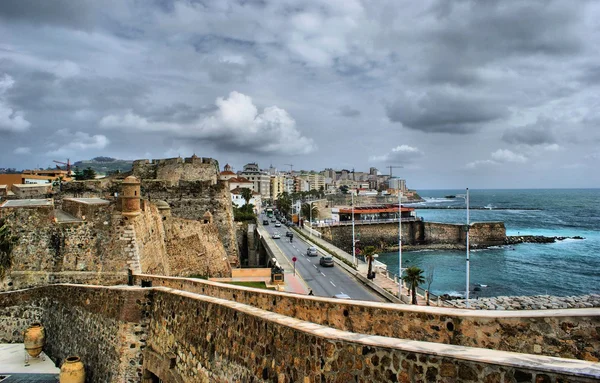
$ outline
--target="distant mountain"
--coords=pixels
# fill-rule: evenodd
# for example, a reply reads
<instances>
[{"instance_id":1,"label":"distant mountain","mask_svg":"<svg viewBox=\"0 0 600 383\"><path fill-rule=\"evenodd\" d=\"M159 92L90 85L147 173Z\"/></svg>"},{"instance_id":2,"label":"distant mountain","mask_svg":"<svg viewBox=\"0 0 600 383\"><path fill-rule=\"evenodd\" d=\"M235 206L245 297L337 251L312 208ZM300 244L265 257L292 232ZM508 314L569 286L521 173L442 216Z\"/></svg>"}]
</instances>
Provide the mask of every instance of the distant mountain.
<instances>
[{"instance_id":1,"label":"distant mountain","mask_svg":"<svg viewBox=\"0 0 600 383\"><path fill-rule=\"evenodd\" d=\"M115 159L115 158L100 156L101 157L96 157L90 160L84 160L78 161L72 164L72 169L78 168L79 170L83 170L89 167L96 171L97 174L105 175L116 172L117 170L121 172L127 172L131 170L133 161Z\"/></svg>"}]
</instances>

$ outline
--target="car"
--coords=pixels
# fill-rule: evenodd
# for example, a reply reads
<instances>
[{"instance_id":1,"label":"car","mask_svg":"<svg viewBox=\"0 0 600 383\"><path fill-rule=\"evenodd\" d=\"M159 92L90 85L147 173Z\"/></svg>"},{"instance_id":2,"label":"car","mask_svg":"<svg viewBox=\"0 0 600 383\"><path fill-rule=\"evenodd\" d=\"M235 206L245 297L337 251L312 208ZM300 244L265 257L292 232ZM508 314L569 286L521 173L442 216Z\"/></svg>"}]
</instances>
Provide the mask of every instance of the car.
<instances>
[{"instance_id":1,"label":"car","mask_svg":"<svg viewBox=\"0 0 600 383\"><path fill-rule=\"evenodd\" d=\"M273 223L277 222L275 218L272 218L271 221Z\"/></svg>"},{"instance_id":2,"label":"car","mask_svg":"<svg viewBox=\"0 0 600 383\"><path fill-rule=\"evenodd\" d=\"M336 294L332 296L333 298L340 299L353 299L350 296L344 293L339 293L341 294Z\"/></svg>"},{"instance_id":3,"label":"car","mask_svg":"<svg viewBox=\"0 0 600 383\"><path fill-rule=\"evenodd\" d=\"M293 232L289 231L286 231L286 237L293 237Z\"/></svg>"},{"instance_id":4,"label":"car","mask_svg":"<svg viewBox=\"0 0 600 383\"><path fill-rule=\"evenodd\" d=\"M263 225L267 226L268 224L269 226L269 221L267 220L263 220Z\"/></svg>"},{"instance_id":5,"label":"car","mask_svg":"<svg viewBox=\"0 0 600 383\"><path fill-rule=\"evenodd\" d=\"M281 227L281 223L277 222L275 223L275 227Z\"/></svg>"},{"instance_id":6,"label":"car","mask_svg":"<svg viewBox=\"0 0 600 383\"><path fill-rule=\"evenodd\" d=\"M308 247L306 253L309 256L318 256L318 252L316 247L312 246L310 247Z\"/></svg>"},{"instance_id":7,"label":"car","mask_svg":"<svg viewBox=\"0 0 600 383\"><path fill-rule=\"evenodd\" d=\"M331 256L322 256L320 259L319 264L320 262L320 266L325 267L333 267L334 265L333 257Z\"/></svg>"},{"instance_id":8,"label":"car","mask_svg":"<svg viewBox=\"0 0 600 383\"><path fill-rule=\"evenodd\" d=\"M276 232L272 234L272 238L275 239L280 239L281 237L279 233Z\"/></svg>"}]
</instances>

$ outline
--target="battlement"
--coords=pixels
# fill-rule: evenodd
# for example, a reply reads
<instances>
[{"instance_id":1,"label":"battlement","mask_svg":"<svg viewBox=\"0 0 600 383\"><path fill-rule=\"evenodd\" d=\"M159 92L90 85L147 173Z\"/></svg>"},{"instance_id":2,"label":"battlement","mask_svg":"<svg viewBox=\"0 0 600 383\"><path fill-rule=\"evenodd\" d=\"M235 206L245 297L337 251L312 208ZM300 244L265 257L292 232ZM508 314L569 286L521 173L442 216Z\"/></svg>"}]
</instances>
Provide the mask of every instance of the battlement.
<instances>
[{"instance_id":1,"label":"battlement","mask_svg":"<svg viewBox=\"0 0 600 383\"><path fill-rule=\"evenodd\" d=\"M153 179L171 181L176 182L180 180L191 181L211 181L214 185L218 178L218 168L216 159L194 156L187 158L175 157L177 158L155 159L150 160L146 159L136 160L133 163L133 175L143 180Z\"/></svg>"}]
</instances>

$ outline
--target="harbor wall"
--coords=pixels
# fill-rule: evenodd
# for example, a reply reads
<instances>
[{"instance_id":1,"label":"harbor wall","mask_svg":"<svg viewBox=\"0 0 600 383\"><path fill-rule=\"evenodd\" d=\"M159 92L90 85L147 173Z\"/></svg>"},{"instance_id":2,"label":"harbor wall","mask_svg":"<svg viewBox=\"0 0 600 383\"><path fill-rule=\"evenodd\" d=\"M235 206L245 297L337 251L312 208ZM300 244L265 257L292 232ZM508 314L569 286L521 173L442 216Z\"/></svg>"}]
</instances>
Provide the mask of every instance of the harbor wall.
<instances>
[{"instance_id":1,"label":"harbor wall","mask_svg":"<svg viewBox=\"0 0 600 383\"><path fill-rule=\"evenodd\" d=\"M420 221L402 222L402 240L403 246L421 248L431 247L436 248L464 249L466 245L466 225ZM355 224L355 238L360 240L360 247L373 246L379 249L386 250L397 248L398 244L398 223L387 223ZM503 222L475 222L470 225L469 236L471 248L503 245L506 238L506 230ZM315 229L322 233L322 237L336 246L348 252L352 253L352 225L332 226L315 227Z\"/></svg>"}]
</instances>

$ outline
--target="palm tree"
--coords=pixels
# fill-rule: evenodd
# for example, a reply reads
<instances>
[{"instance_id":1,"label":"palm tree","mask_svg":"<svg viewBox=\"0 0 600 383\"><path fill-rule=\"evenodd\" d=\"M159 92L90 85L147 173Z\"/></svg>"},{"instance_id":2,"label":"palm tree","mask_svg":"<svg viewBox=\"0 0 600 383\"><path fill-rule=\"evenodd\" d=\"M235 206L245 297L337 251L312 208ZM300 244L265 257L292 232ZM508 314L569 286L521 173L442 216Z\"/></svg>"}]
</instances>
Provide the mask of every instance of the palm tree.
<instances>
[{"instance_id":1,"label":"palm tree","mask_svg":"<svg viewBox=\"0 0 600 383\"><path fill-rule=\"evenodd\" d=\"M410 286L412 298L412 304L417 304L417 297L416 290L419 285L425 282L423 275L423 270L415 266L411 266L405 270L406 275L401 278Z\"/></svg>"},{"instance_id":2,"label":"palm tree","mask_svg":"<svg viewBox=\"0 0 600 383\"><path fill-rule=\"evenodd\" d=\"M251 199L252 199L252 190L248 188L242 188L240 192L240 193L242 197L245 201L245 205L247 205L249 204Z\"/></svg>"},{"instance_id":3,"label":"palm tree","mask_svg":"<svg viewBox=\"0 0 600 383\"><path fill-rule=\"evenodd\" d=\"M376 247L372 246L367 246L361 251L364 256L368 264L368 271L367 278L371 279L372 271L372 267L374 256L377 250Z\"/></svg>"},{"instance_id":4,"label":"palm tree","mask_svg":"<svg viewBox=\"0 0 600 383\"><path fill-rule=\"evenodd\" d=\"M303 216L306 217L311 217L311 204L312 206L312 218L317 218L319 214L319 210L318 209L314 204L306 203L302 205L301 211Z\"/></svg>"},{"instance_id":5,"label":"palm tree","mask_svg":"<svg viewBox=\"0 0 600 383\"><path fill-rule=\"evenodd\" d=\"M277 201L277 206L278 210L282 212L283 214L287 216L291 213L292 199L289 193L287 192L283 192L278 196Z\"/></svg>"}]
</instances>

